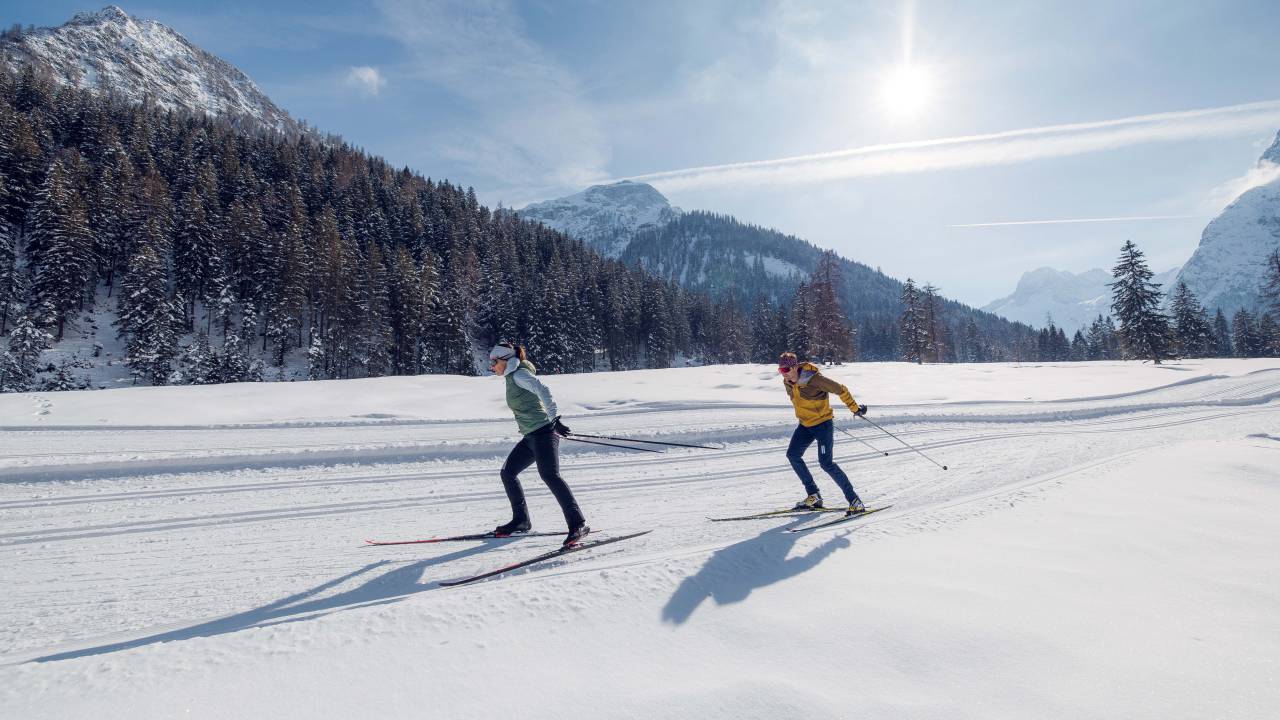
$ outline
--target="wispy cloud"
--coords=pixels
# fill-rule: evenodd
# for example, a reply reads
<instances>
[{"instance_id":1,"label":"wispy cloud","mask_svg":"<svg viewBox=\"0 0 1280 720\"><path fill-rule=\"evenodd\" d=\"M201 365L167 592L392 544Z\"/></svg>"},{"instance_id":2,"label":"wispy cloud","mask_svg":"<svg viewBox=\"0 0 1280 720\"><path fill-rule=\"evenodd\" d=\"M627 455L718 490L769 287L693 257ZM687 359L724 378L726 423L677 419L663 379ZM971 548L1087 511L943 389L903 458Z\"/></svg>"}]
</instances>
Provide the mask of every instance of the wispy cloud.
<instances>
[{"instance_id":1,"label":"wispy cloud","mask_svg":"<svg viewBox=\"0 0 1280 720\"><path fill-rule=\"evenodd\" d=\"M520 188L552 185L572 189L604 179L609 147L595 108L584 99L576 77L527 36L521 17L509 3L502 0L424 0L379 0L378 5L388 24L388 32L407 49L413 61L408 76L432 83L456 97L469 111L467 122L431 137L432 152L465 165L473 177L482 176L491 184Z\"/></svg>"},{"instance_id":2,"label":"wispy cloud","mask_svg":"<svg viewBox=\"0 0 1280 720\"><path fill-rule=\"evenodd\" d=\"M977 228L1015 226L1049 225L1064 224L1097 223L1134 222L1194 219L1204 217L1199 215L1154 215L1150 216L1133 216L1115 217L1036 220L956 224L946 225L950 228Z\"/></svg>"},{"instance_id":3,"label":"wispy cloud","mask_svg":"<svg viewBox=\"0 0 1280 720\"><path fill-rule=\"evenodd\" d=\"M869 146L768 160L698 167L634 176L625 179L651 183L666 191L722 186L762 184L795 184L848 178L1012 164L1112 150L1140 144L1228 136L1274 130L1280 123L1280 100L1248 104L1136 116L1101 121L1036 127L986 134Z\"/></svg>"},{"instance_id":4,"label":"wispy cloud","mask_svg":"<svg viewBox=\"0 0 1280 720\"><path fill-rule=\"evenodd\" d=\"M1211 191L1209 201L1212 207L1216 210L1223 208L1251 189L1273 182L1280 177L1280 165L1265 160L1260 162L1243 175L1220 185Z\"/></svg>"},{"instance_id":5,"label":"wispy cloud","mask_svg":"<svg viewBox=\"0 0 1280 720\"><path fill-rule=\"evenodd\" d=\"M344 83L355 88L366 94L376 97L386 84L386 79L377 68L368 66L357 66L349 68Z\"/></svg>"}]
</instances>

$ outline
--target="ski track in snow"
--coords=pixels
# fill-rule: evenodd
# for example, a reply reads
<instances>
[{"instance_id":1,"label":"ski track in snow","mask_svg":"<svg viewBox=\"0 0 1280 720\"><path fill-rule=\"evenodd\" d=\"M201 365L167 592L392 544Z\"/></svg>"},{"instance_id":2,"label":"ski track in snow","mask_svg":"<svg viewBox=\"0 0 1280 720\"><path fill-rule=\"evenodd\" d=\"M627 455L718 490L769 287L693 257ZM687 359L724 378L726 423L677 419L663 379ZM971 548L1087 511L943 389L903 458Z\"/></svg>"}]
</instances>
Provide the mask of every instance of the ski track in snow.
<instances>
[{"instance_id":1,"label":"ski track in snow","mask_svg":"<svg viewBox=\"0 0 1280 720\"><path fill-rule=\"evenodd\" d=\"M8 598L0 608L0 659L7 663L108 653L165 639L182 639L266 627L432 593L446 593L438 611L452 623L478 622L458 595L483 593L497 581L514 590L564 575L633 569L659 593L686 575L699 556L757 536L772 525L797 526L807 519L709 524L705 516L739 514L790 505L801 490L783 455L793 422L786 407L677 407L646 407L576 419L584 432L725 441L725 451L673 450L663 455L625 454L564 442L563 472L600 536L650 528L656 531L642 538L463 589L441 589L436 584L554 548L556 537L438 546L362 547L364 539L402 539L481 531L506 519L507 506L496 471L512 440L509 422L240 427L217 429L47 429L2 432L4 482L0 482L0 581ZM1143 391L1044 403L969 403L875 408L877 422L952 468L944 472L872 428L839 415L840 424L890 457L837 434L837 457L868 504L894 503L894 508L862 521L794 537L797 549L829 552L835 544L929 531L1038 497L1038 490L1097 466L1122 464L1134 453L1190 441L1271 437L1280 429L1280 369L1232 377L1212 376ZM538 530L555 530L562 522L553 501L532 470L523 477ZM372 463L315 465L373 447ZM840 495L812 460L815 477L831 502ZM203 459L232 469L198 470ZM453 439L463 433L475 438L465 446Z\"/></svg>"}]
</instances>

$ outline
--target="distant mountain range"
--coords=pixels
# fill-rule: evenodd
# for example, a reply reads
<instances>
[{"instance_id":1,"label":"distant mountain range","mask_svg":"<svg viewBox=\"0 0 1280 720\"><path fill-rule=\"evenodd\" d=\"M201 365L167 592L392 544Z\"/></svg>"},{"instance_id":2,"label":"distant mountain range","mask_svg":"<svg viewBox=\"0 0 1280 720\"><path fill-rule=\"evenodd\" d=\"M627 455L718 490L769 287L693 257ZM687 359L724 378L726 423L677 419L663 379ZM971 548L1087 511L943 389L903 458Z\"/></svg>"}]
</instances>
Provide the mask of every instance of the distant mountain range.
<instances>
[{"instance_id":1,"label":"distant mountain range","mask_svg":"<svg viewBox=\"0 0 1280 720\"><path fill-rule=\"evenodd\" d=\"M567 197L531 205L517 212L523 217L578 238L606 254L716 299L734 298L745 312L760 296L777 305L789 304L799 283L807 281L825 251L808 242L776 230L743 223L728 215L674 208L660 192L648 184L624 181L592 187ZM841 257L842 306L861 334L859 344L864 359L895 359L903 283L861 263ZM954 301L941 299L944 324L956 332L972 318L979 334L1006 345L1031 329Z\"/></svg>"},{"instance_id":2,"label":"distant mountain range","mask_svg":"<svg viewBox=\"0 0 1280 720\"><path fill-rule=\"evenodd\" d=\"M0 56L8 56L9 63L29 63L48 71L58 83L111 94L135 102L149 101L164 109L198 112L230 119L248 119L291 136L308 130L272 102L244 73L221 59L193 45L177 32L158 22L134 18L114 4L96 12L77 13L69 22L55 28L40 28L0 40Z\"/></svg>"},{"instance_id":3,"label":"distant mountain range","mask_svg":"<svg viewBox=\"0 0 1280 720\"><path fill-rule=\"evenodd\" d=\"M1114 280L1109 272L1097 269L1076 274L1045 267L1022 274L1014 293L985 305L982 309L1006 318L1038 327L1046 327L1049 320L1069 334L1088 325L1098 316L1111 314L1112 291L1107 285ZM1154 276L1153 280L1167 292L1171 281L1179 269L1175 268Z\"/></svg>"}]
</instances>

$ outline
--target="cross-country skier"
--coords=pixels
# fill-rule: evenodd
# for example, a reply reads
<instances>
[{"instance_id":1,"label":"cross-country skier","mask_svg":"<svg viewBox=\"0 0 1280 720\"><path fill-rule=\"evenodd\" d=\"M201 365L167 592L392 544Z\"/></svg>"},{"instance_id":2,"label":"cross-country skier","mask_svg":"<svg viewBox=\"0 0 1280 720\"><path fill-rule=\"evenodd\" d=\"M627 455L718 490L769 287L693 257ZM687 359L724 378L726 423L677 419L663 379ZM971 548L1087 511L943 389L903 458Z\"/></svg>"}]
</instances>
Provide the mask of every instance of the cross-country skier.
<instances>
[{"instance_id":1,"label":"cross-country skier","mask_svg":"<svg viewBox=\"0 0 1280 720\"><path fill-rule=\"evenodd\" d=\"M561 421L550 391L535 375L537 369L526 359L526 352L522 345L504 342L495 346L489 354L492 373L505 378L507 403L513 412L523 439L512 449L501 470L501 478L512 508L513 520L494 529L495 534L505 536L529 531L531 527L524 493L517 475L531 464L536 463L539 474L559 503L570 531L563 544L567 547L575 544L590 532L571 490L559 474L559 439L570 434L570 430Z\"/></svg>"},{"instance_id":2,"label":"cross-country skier","mask_svg":"<svg viewBox=\"0 0 1280 720\"><path fill-rule=\"evenodd\" d=\"M794 352L785 352L780 356L778 372L783 375L784 387L794 406L799 423L793 433L786 456L809 494L794 506L796 510L823 509L823 501L819 490L803 458L804 453L812 442L817 441L820 467L833 479L843 492L848 504L847 514L861 513L866 509L847 476L833 460L833 444L834 416L827 394L836 394L855 415L865 415L867 406L859 406L846 387L822 375L814 364L800 362Z\"/></svg>"}]
</instances>

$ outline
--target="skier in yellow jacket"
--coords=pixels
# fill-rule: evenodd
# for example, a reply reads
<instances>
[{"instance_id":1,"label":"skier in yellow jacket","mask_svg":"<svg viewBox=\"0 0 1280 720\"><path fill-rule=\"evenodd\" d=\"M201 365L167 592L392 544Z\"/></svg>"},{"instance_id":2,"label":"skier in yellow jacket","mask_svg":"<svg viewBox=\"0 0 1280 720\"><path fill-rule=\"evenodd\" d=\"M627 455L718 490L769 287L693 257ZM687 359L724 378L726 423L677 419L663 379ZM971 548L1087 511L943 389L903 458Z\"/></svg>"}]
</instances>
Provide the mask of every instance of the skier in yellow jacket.
<instances>
[{"instance_id":1,"label":"skier in yellow jacket","mask_svg":"<svg viewBox=\"0 0 1280 720\"><path fill-rule=\"evenodd\" d=\"M865 415L866 407L858 404L845 386L823 376L814 364L800 362L795 353L785 351L779 359L779 373L783 375L784 387L795 409L799 424L793 433L786 455L808 494L806 498L795 505L796 510L823 509L821 494L803 458L804 453L813 442L817 440L820 467L835 481L844 494L850 514L863 512L865 508L847 476L833 460L833 447L834 415L828 398L828 394L835 394L856 415Z\"/></svg>"}]
</instances>

